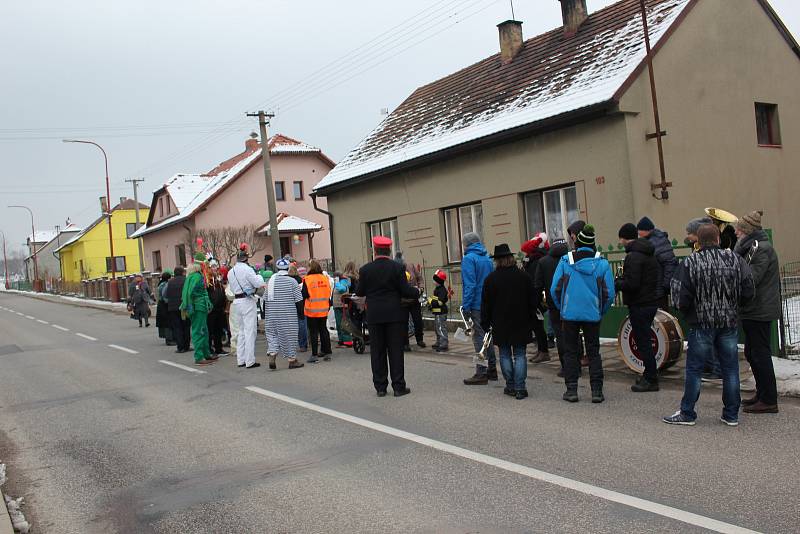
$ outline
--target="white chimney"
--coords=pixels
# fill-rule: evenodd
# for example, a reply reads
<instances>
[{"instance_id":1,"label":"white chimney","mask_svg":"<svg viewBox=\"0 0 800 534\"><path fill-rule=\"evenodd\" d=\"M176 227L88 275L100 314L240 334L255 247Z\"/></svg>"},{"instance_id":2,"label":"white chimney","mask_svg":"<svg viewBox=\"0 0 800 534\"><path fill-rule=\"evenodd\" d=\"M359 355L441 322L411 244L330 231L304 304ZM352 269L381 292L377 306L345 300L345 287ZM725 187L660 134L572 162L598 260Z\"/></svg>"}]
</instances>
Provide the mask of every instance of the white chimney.
<instances>
[{"instance_id":1,"label":"white chimney","mask_svg":"<svg viewBox=\"0 0 800 534\"><path fill-rule=\"evenodd\" d=\"M522 22L514 20L508 20L498 25L501 56L502 63L506 64L510 63L523 47Z\"/></svg>"},{"instance_id":2,"label":"white chimney","mask_svg":"<svg viewBox=\"0 0 800 534\"><path fill-rule=\"evenodd\" d=\"M580 27L588 17L588 12L586 0L560 0L561 5L564 33L565 37L571 37L577 34Z\"/></svg>"}]
</instances>

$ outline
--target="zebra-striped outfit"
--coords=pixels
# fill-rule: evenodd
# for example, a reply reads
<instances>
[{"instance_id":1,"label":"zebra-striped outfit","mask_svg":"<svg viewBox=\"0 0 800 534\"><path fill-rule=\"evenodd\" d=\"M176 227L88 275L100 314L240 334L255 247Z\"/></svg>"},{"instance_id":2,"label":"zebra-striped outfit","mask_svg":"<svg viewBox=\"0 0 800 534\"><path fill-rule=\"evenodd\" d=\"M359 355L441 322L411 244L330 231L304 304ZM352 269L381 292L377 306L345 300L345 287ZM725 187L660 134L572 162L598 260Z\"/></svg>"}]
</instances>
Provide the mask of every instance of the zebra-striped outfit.
<instances>
[{"instance_id":1,"label":"zebra-striped outfit","mask_svg":"<svg viewBox=\"0 0 800 534\"><path fill-rule=\"evenodd\" d=\"M265 321L265 330L268 354L279 354L284 358L293 360L296 356L298 345L298 316L296 303L303 300L300 285L282 270L270 279L268 291L264 295L266 312Z\"/></svg>"}]
</instances>

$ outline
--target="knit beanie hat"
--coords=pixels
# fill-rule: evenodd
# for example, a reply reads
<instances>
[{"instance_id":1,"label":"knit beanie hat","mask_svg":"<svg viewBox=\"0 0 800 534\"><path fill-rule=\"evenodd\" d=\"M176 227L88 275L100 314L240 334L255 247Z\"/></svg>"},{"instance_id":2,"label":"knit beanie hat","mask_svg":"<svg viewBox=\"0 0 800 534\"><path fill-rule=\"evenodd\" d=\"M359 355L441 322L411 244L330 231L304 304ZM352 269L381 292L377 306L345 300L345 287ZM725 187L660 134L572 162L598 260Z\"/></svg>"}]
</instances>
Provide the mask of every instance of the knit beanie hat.
<instances>
[{"instance_id":1,"label":"knit beanie hat","mask_svg":"<svg viewBox=\"0 0 800 534\"><path fill-rule=\"evenodd\" d=\"M469 232L463 235L462 241L465 248L473 244L478 243L481 241L480 237L477 233L473 232Z\"/></svg>"},{"instance_id":2,"label":"knit beanie hat","mask_svg":"<svg viewBox=\"0 0 800 534\"><path fill-rule=\"evenodd\" d=\"M576 247L589 247L593 249L595 248L595 230L593 226L594 225L586 224L582 230L578 234L576 240Z\"/></svg>"},{"instance_id":3,"label":"knit beanie hat","mask_svg":"<svg viewBox=\"0 0 800 534\"><path fill-rule=\"evenodd\" d=\"M651 231L655 229L655 225L651 219L645 216L640 219L637 225L637 229L643 231Z\"/></svg>"},{"instance_id":4,"label":"knit beanie hat","mask_svg":"<svg viewBox=\"0 0 800 534\"><path fill-rule=\"evenodd\" d=\"M686 227L686 233L689 234L696 235L698 230L702 225L707 224L713 224L713 220L708 217L703 217L701 218L697 218L690 220Z\"/></svg>"},{"instance_id":5,"label":"knit beanie hat","mask_svg":"<svg viewBox=\"0 0 800 534\"><path fill-rule=\"evenodd\" d=\"M620 229L618 235L619 238L629 240L633 240L637 239L638 235L636 226L631 223L625 223Z\"/></svg>"},{"instance_id":6,"label":"knit beanie hat","mask_svg":"<svg viewBox=\"0 0 800 534\"><path fill-rule=\"evenodd\" d=\"M762 229L761 217L763 216L763 211L753 211L741 217L736 224L736 226L739 230L748 235L758 230Z\"/></svg>"},{"instance_id":7,"label":"knit beanie hat","mask_svg":"<svg viewBox=\"0 0 800 534\"><path fill-rule=\"evenodd\" d=\"M282 258L278 260L277 260L275 264L276 268L280 271L284 271L289 270L290 265L291 265L287 258Z\"/></svg>"}]
</instances>

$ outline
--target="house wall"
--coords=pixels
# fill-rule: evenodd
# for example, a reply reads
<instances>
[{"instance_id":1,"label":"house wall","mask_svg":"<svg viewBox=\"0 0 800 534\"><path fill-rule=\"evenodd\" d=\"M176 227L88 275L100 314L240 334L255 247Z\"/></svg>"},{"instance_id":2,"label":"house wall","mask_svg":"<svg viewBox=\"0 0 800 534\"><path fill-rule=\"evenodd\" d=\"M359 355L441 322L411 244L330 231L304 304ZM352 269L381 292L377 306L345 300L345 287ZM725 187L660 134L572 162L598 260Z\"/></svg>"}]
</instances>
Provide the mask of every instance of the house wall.
<instances>
[{"instance_id":1,"label":"house wall","mask_svg":"<svg viewBox=\"0 0 800 534\"><path fill-rule=\"evenodd\" d=\"M330 209L334 214L337 264L352 260L362 264L369 259L366 224L397 216L400 247L411 262L442 266L447 261L442 208L477 202L482 204L485 241L490 251L496 244L507 243L517 251L525 237L524 212L521 193L573 183L577 185L581 217L595 223L602 242L615 242L619 225L630 218L633 211L626 142L626 121L623 115L615 115L556 131L483 150L417 169L387 176L331 195L328 199Z\"/></svg>"},{"instance_id":2,"label":"house wall","mask_svg":"<svg viewBox=\"0 0 800 534\"><path fill-rule=\"evenodd\" d=\"M800 194L800 96L800 61L755 0L704 0L698 3L654 58L662 126L669 134L664 139L667 179L673 183L668 203L652 199L648 184L659 181L658 161L655 141L645 141L644 134L654 131L647 70L628 91L621 102L621 109L630 112L626 119L630 148L630 172L633 179L634 219L647 215L679 241L684 239L686 221L703 215L703 209L710 206L722 208L740 216L754 209L764 209L764 225L774 230L775 244L783 262L800 260L800 242L795 237L795 207ZM766 148L757 146L754 102L778 103L783 148Z\"/></svg>"},{"instance_id":3,"label":"house wall","mask_svg":"<svg viewBox=\"0 0 800 534\"><path fill-rule=\"evenodd\" d=\"M69 282L78 282L82 280L79 262L83 259L86 278L110 277L110 273L106 271L105 258L109 256L108 226L105 220L91 229L75 243L62 251L64 258L62 265L64 269L63 278ZM119 275L125 275L139 272L139 258L137 241L126 237L126 224L135 222L135 210L115 210L112 215L112 230L114 238L114 256L125 256L127 271L116 273Z\"/></svg>"},{"instance_id":4,"label":"house wall","mask_svg":"<svg viewBox=\"0 0 800 534\"><path fill-rule=\"evenodd\" d=\"M162 269L174 270L177 265L175 247L182 243L187 245L186 258L188 263L190 260L190 250L187 243L190 239L191 233L186 227L192 228L193 220L187 220L152 233L142 236L146 270L153 272L157 270L153 262L153 251L161 251Z\"/></svg>"},{"instance_id":5,"label":"house wall","mask_svg":"<svg viewBox=\"0 0 800 534\"><path fill-rule=\"evenodd\" d=\"M53 254L54 250L74 237L78 232L61 232L57 238L46 244L36 245L37 253L37 261L39 274L41 279L57 278L61 277L61 272L60 261ZM25 262L29 272L29 279L33 279L33 261Z\"/></svg>"}]
</instances>

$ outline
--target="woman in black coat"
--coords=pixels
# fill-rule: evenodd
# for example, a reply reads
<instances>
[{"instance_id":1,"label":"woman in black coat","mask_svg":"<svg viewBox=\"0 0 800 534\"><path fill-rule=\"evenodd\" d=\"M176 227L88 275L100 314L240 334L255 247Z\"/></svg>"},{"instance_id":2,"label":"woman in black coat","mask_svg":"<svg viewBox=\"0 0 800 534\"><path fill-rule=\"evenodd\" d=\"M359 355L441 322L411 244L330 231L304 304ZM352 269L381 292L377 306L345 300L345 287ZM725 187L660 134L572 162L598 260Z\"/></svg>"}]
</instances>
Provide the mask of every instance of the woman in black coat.
<instances>
[{"instance_id":1,"label":"woman in black coat","mask_svg":"<svg viewBox=\"0 0 800 534\"><path fill-rule=\"evenodd\" d=\"M529 396L526 388L527 366L526 351L532 325L536 317L536 302L533 281L525 272L517 267L514 255L507 244L497 245L493 256L496 268L484 281L481 312L481 325L486 332L491 328L494 343L499 349L501 370L506 381L505 394L520 400Z\"/></svg>"}]
</instances>

